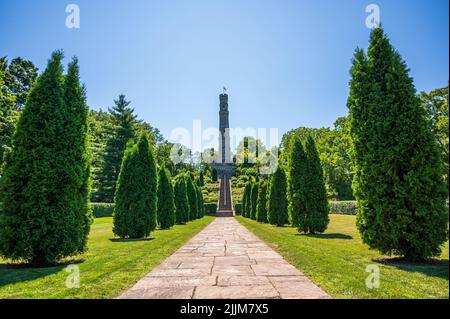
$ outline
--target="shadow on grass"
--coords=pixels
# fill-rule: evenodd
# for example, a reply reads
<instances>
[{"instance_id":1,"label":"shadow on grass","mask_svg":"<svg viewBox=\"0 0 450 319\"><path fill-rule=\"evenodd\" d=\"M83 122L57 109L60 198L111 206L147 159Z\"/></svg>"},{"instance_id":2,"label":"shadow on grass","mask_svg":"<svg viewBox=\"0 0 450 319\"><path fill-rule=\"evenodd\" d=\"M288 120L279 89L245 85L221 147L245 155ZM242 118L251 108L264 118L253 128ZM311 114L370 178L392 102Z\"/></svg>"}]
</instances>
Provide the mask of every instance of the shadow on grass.
<instances>
[{"instance_id":1,"label":"shadow on grass","mask_svg":"<svg viewBox=\"0 0 450 319\"><path fill-rule=\"evenodd\" d=\"M120 238L114 238L108 239L112 242L124 243L129 242L142 242L154 240L156 238L150 237L152 238L144 238L136 239L132 239L124 238L126 239Z\"/></svg>"},{"instance_id":2,"label":"shadow on grass","mask_svg":"<svg viewBox=\"0 0 450 319\"><path fill-rule=\"evenodd\" d=\"M427 276L436 277L445 279L449 279L449 259L432 259L427 261L419 262L410 261L403 258L394 257L392 258L382 258L372 259L372 261L382 264L395 267L401 270L412 272L418 272L423 274Z\"/></svg>"},{"instance_id":3,"label":"shadow on grass","mask_svg":"<svg viewBox=\"0 0 450 319\"><path fill-rule=\"evenodd\" d=\"M299 236L309 237L313 238L328 239L343 239L348 240L353 239L353 237L349 235L337 233L328 233L324 234L296 234Z\"/></svg>"},{"instance_id":4,"label":"shadow on grass","mask_svg":"<svg viewBox=\"0 0 450 319\"><path fill-rule=\"evenodd\" d=\"M11 284L30 281L51 275L55 274L64 270L68 265L77 264L84 262L84 259L79 259L75 260L70 260L56 264L52 266L44 267L35 267L30 264L24 263L0 263L0 287Z\"/></svg>"}]
</instances>

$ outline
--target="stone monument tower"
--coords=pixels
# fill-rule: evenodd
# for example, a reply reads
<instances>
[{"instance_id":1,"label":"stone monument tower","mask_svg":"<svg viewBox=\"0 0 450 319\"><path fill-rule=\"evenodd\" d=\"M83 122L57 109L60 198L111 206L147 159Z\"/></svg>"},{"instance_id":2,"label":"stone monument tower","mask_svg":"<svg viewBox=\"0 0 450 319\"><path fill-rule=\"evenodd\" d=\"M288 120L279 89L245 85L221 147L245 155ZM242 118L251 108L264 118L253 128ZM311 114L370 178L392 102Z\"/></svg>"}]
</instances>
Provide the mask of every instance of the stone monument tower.
<instances>
[{"instance_id":1,"label":"stone monument tower","mask_svg":"<svg viewBox=\"0 0 450 319\"><path fill-rule=\"evenodd\" d=\"M225 92L219 96L220 101L219 118L219 129L220 133L219 140L219 147L218 156L216 160L212 165L213 168L217 170L219 178L223 178L225 176L229 177L234 174L235 168L232 158L230 142L229 121L228 96Z\"/></svg>"},{"instance_id":2,"label":"stone monument tower","mask_svg":"<svg viewBox=\"0 0 450 319\"><path fill-rule=\"evenodd\" d=\"M221 163L231 163L230 135L229 132L229 120L228 99L228 95L224 93L219 96L220 100L219 123L220 136L219 141L219 151Z\"/></svg>"},{"instance_id":3,"label":"stone monument tower","mask_svg":"<svg viewBox=\"0 0 450 319\"><path fill-rule=\"evenodd\" d=\"M225 87L223 93L219 97L220 101L219 120L219 128L220 132L219 141L219 155L216 162L211 165L217 171L220 181L218 210L216 215L225 217L234 216L230 179L235 171L235 166L232 160L230 143L229 120L228 100L228 96L225 92Z\"/></svg>"}]
</instances>

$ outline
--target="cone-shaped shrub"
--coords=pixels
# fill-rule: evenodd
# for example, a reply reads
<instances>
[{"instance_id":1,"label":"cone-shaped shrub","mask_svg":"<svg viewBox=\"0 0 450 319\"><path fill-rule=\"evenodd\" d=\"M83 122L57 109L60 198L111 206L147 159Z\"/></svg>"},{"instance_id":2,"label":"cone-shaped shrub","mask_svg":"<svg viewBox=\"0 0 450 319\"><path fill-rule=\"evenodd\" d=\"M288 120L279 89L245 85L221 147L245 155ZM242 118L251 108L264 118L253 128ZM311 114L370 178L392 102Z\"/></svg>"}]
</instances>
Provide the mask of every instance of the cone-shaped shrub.
<instances>
[{"instance_id":1,"label":"cone-shaped shrub","mask_svg":"<svg viewBox=\"0 0 450 319\"><path fill-rule=\"evenodd\" d=\"M194 187L194 183L191 174L187 173L185 174L186 184L187 195L188 197L189 209L188 220L191 221L197 218L197 208L198 207L197 200L197 195Z\"/></svg>"},{"instance_id":2,"label":"cone-shaped shrub","mask_svg":"<svg viewBox=\"0 0 450 319\"><path fill-rule=\"evenodd\" d=\"M266 182L262 181L259 183L259 187L257 204L256 219L257 221L267 223L266 199L267 195L266 194L267 187Z\"/></svg>"},{"instance_id":3,"label":"cone-shaped shrub","mask_svg":"<svg viewBox=\"0 0 450 319\"><path fill-rule=\"evenodd\" d=\"M448 195L441 173L441 161L435 140L426 119L425 110L420 105L412 80L409 76L406 64L392 46L380 27L372 32L367 56L362 50L356 50L351 71L350 94L348 101L350 114L352 149L351 154L355 171L353 184L358 206L357 224L364 242L384 254L392 254L401 255L413 260L426 259L440 254L442 245L448 240L448 209L444 203Z\"/></svg>"},{"instance_id":4,"label":"cone-shaped shrub","mask_svg":"<svg viewBox=\"0 0 450 319\"><path fill-rule=\"evenodd\" d=\"M242 199L242 215L243 217L247 217L247 205L249 196L250 186L249 182L248 181L245 185L244 189L244 193Z\"/></svg>"},{"instance_id":5,"label":"cone-shaped shrub","mask_svg":"<svg viewBox=\"0 0 450 319\"><path fill-rule=\"evenodd\" d=\"M174 191L169 171L162 165L159 171L158 188L158 202L157 200L158 207L157 212L158 222L162 230L163 229L169 229L175 224L176 220L175 212Z\"/></svg>"},{"instance_id":6,"label":"cone-shaped shrub","mask_svg":"<svg viewBox=\"0 0 450 319\"><path fill-rule=\"evenodd\" d=\"M314 139L310 136L308 136L305 148L308 168L305 173L307 181L306 190L305 188L307 205L306 206L306 211L308 226L308 233L314 233L318 232L321 233L325 231L329 222L329 207L326 188L324 179L322 166L321 163Z\"/></svg>"},{"instance_id":7,"label":"cone-shaped shrub","mask_svg":"<svg viewBox=\"0 0 450 319\"><path fill-rule=\"evenodd\" d=\"M203 205L201 187L196 184L194 184L195 190L196 191L197 207L196 214L197 212L196 219L202 218L203 216Z\"/></svg>"},{"instance_id":8,"label":"cone-shaped shrub","mask_svg":"<svg viewBox=\"0 0 450 319\"><path fill-rule=\"evenodd\" d=\"M218 180L218 175L217 170L213 168L211 172L211 178L213 182L217 182Z\"/></svg>"},{"instance_id":9,"label":"cone-shaped shrub","mask_svg":"<svg viewBox=\"0 0 450 319\"><path fill-rule=\"evenodd\" d=\"M65 105L72 114L67 120L66 131L71 137L67 141L67 149L73 151L73 156L70 157L72 164L69 164L69 159L65 162L72 167L71 176L74 182L73 187L78 186L78 191L68 195L74 199L77 203L73 211L75 219L78 223L75 228L80 232L78 237L79 241L78 245L79 247L86 247L91 224L93 220L92 211L90 204L91 180L91 157L89 151L89 128L88 119L89 111L86 102L86 88L80 84L79 73L78 59L74 57L68 67L68 71L65 80ZM84 252L84 248L80 249Z\"/></svg>"},{"instance_id":10,"label":"cone-shaped shrub","mask_svg":"<svg viewBox=\"0 0 450 319\"><path fill-rule=\"evenodd\" d=\"M184 224L188 221L189 205L184 174L179 174L175 179L175 184L174 188L175 194L176 219L176 224Z\"/></svg>"},{"instance_id":11,"label":"cone-shaped shrub","mask_svg":"<svg viewBox=\"0 0 450 319\"><path fill-rule=\"evenodd\" d=\"M268 194L267 205L267 218L269 223L274 225L281 226L289 223L288 207L287 192L287 182L285 173L282 167L278 166L277 170L272 177L267 190Z\"/></svg>"},{"instance_id":12,"label":"cone-shaped shrub","mask_svg":"<svg viewBox=\"0 0 450 319\"><path fill-rule=\"evenodd\" d=\"M205 185L204 174L203 170L201 170L200 173L198 181L198 185L201 187L203 187Z\"/></svg>"},{"instance_id":13,"label":"cone-shaped shrub","mask_svg":"<svg viewBox=\"0 0 450 319\"><path fill-rule=\"evenodd\" d=\"M297 228L300 232L308 232L308 225L306 201L306 195L307 175L304 173L308 170L307 157L303 146L299 137L294 137L291 143L291 151L289 155L289 172L288 187L289 209L289 213L292 225Z\"/></svg>"},{"instance_id":14,"label":"cone-shaped shrub","mask_svg":"<svg viewBox=\"0 0 450 319\"><path fill-rule=\"evenodd\" d=\"M87 110L84 89L80 86L76 59L71 63L65 79L62 65L63 53L54 51L44 72L37 80L27 100L26 105L18 122L12 142L12 150L5 159L3 175L0 182L0 255L7 258L29 262L37 266L52 264L63 258L84 252L91 221L91 212L88 204L89 194L89 158L87 149L88 139Z\"/></svg>"},{"instance_id":15,"label":"cone-shaped shrub","mask_svg":"<svg viewBox=\"0 0 450 319\"><path fill-rule=\"evenodd\" d=\"M259 183L257 182L253 182L251 187L250 204L250 218L254 220L256 220L257 204L259 187Z\"/></svg>"},{"instance_id":16,"label":"cone-shaped shrub","mask_svg":"<svg viewBox=\"0 0 450 319\"><path fill-rule=\"evenodd\" d=\"M151 231L156 228L157 204L157 170L152 149L150 148L147 136L144 134L140 136L138 143L134 145L130 143L126 149L122 163L116 188L114 215L114 225L113 230L114 234L122 238L141 238L148 237Z\"/></svg>"}]
</instances>

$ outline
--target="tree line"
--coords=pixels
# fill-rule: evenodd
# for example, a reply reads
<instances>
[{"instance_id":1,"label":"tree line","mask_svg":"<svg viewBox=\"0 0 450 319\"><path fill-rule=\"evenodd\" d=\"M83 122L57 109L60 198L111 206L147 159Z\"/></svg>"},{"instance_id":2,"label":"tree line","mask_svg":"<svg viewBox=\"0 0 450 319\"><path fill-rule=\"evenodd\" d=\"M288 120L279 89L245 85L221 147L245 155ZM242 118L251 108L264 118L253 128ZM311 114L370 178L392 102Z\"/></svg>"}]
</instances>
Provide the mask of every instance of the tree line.
<instances>
[{"instance_id":1,"label":"tree line","mask_svg":"<svg viewBox=\"0 0 450 319\"><path fill-rule=\"evenodd\" d=\"M283 166L279 165L275 173L267 178L258 177L250 179L246 184L243 196L242 211L243 216L250 218L259 222L268 223L278 226L289 224L297 228L299 232L308 233L321 233L326 230L329 220L328 216L329 212L328 202L322 166L314 139L310 136L303 140L296 136L291 142L292 146L288 155L289 164L287 175Z\"/></svg>"},{"instance_id":2,"label":"tree line","mask_svg":"<svg viewBox=\"0 0 450 319\"><path fill-rule=\"evenodd\" d=\"M15 88L11 89L6 84L9 77L3 63L0 74L1 94L0 98L2 115L2 146L4 150L0 183L0 255L14 261L24 261L36 266L51 265L65 258L83 253L86 249L88 236L93 219L90 204L91 200L92 164L90 140L90 128L99 122L91 121L86 99L86 88L80 82L78 60L73 57L65 73L62 61L64 57L62 51L54 51L46 68L34 81L25 99L25 105L16 104L23 92ZM154 148L159 137L156 130L137 119L125 98L122 94L108 115L97 113L112 120L111 133L106 139L102 172L97 175L101 183L107 180L101 178L106 175L112 185L104 192L107 196L112 196L115 203L113 233L121 238L141 238L149 236L159 223L161 229L168 229L176 223L182 224L195 219L203 217L203 197L200 189L202 173L197 179L193 172L186 172L186 167L177 167L179 173L174 184L162 158L160 166Z\"/></svg>"},{"instance_id":3,"label":"tree line","mask_svg":"<svg viewBox=\"0 0 450 319\"><path fill-rule=\"evenodd\" d=\"M328 197L342 198L355 197L358 205L357 224L364 243L384 254L402 256L409 260L423 260L440 255L443 244L448 240L448 86L425 93L417 94L406 63L393 47L382 28L376 28L371 32L369 50L356 49L351 70L350 92L347 103L349 115L336 121L334 130L301 128L290 131L283 138L280 150L278 171L266 181L253 177L246 185L242 204L244 217L281 226L290 223L303 232L324 232L328 222ZM283 191L274 192L277 188Z\"/></svg>"}]
</instances>

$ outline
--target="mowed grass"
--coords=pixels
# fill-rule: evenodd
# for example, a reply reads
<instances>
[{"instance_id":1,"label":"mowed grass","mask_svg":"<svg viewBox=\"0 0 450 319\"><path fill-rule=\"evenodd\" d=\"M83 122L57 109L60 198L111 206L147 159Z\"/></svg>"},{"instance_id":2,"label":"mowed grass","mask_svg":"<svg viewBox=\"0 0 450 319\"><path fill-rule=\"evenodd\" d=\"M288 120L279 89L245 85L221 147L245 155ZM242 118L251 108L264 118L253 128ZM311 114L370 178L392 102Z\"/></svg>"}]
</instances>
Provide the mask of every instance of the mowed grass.
<instances>
[{"instance_id":1,"label":"mowed grass","mask_svg":"<svg viewBox=\"0 0 450 319\"><path fill-rule=\"evenodd\" d=\"M237 217L238 221L280 253L288 261L295 266L334 298L449 298L449 247L447 242L440 257L428 263L407 263L391 257L381 255L376 251L363 244L355 224L355 216L341 215L330 215L330 224L327 231L323 234L313 235L301 235L293 227L280 227L259 223L241 216ZM366 270L367 265L378 265L380 270L380 287L376 289L370 289L366 287L366 279L369 274Z\"/></svg>"},{"instance_id":2,"label":"mowed grass","mask_svg":"<svg viewBox=\"0 0 450 319\"><path fill-rule=\"evenodd\" d=\"M108 217L96 219L92 225L87 253L67 261L72 262L79 266L80 276L80 287L70 289L66 287L66 279L72 272L66 272L67 265L39 269L35 268L28 268L23 265L11 265L0 258L0 299L11 298L114 298L131 286L153 268L169 256L212 221L213 217L206 216L203 218L184 225L176 225L172 230L157 230L151 233L151 237L146 240L121 240L114 237L112 231L112 218Z\"/></svg>"}]
</instances>

